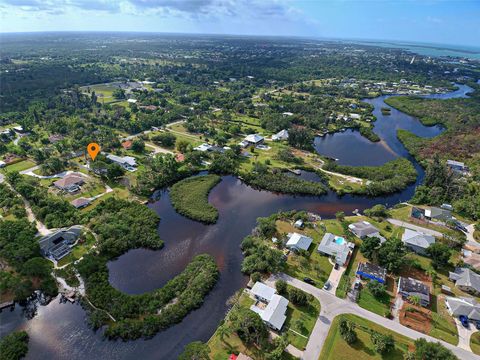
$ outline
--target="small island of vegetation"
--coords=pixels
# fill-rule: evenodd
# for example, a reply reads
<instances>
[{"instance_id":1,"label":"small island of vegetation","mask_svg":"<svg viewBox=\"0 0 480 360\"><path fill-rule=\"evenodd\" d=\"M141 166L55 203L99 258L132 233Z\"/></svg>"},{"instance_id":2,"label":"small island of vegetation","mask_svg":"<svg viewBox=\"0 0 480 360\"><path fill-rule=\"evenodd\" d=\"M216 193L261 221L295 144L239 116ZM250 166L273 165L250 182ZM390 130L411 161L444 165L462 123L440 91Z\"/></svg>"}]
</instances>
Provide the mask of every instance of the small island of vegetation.
<instances>
[{"instance_id":1,"label":"small island of vegetation","mask_svg":"<svg viewBox=\"0 0 480 360\"><path fill-rule=\"evenodd\" d=\"M215 223L218 218L218 211L215 207L208 203L208 195L212 188L221 181L221 176L211 174L210 175L198 176L187 178L176 183L171 187L170 196L172 203L176 211L181 214L192 219L206 223Z\"/></svg>"}]
</instances>

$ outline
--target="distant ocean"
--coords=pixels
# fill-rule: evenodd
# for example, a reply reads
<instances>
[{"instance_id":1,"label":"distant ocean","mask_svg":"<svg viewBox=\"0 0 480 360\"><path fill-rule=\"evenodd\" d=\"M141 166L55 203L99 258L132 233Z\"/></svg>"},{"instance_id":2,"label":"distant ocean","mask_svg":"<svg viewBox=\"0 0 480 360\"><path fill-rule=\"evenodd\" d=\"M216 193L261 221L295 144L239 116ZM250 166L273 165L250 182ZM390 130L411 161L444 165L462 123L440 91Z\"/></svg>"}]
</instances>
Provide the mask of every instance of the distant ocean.
<instances>
[{"instance_id":1,"label":"distant ocean","mask_svg":"<svg viewBox=\"0 0 480 360\"><path fill-rule=\"evenodd\" d=\"M438 57L445 56L463 57L473 59L480 60L480 47L468 46L462 46L446 44L413 43L389 41L381 41L355 40L350 42L360 44L378 46L393 48L400 48L410 50L411 52L426 56Z\"/></svg>"}]
</instances>

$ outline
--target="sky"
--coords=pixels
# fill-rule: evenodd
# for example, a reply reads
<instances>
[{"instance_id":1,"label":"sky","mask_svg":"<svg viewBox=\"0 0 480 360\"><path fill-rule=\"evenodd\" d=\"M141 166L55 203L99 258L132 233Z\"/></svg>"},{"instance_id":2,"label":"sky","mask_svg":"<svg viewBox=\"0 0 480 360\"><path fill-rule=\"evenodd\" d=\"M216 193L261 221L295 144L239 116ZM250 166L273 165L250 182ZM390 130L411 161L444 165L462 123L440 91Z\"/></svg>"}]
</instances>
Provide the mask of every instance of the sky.
<instances>
[{"instance_id":1,"label":"sky","mask_svg":"<svg viewBox=\"0 0 480 360\"><path fill-rule=\"evenodd\" d=\"M324 38L389 40L475 46L480 48L480 0L272 0L48 0L0 0L0 32L77 31L127 31L183 33L294 36Z\"/></svg>"}]
</instances>

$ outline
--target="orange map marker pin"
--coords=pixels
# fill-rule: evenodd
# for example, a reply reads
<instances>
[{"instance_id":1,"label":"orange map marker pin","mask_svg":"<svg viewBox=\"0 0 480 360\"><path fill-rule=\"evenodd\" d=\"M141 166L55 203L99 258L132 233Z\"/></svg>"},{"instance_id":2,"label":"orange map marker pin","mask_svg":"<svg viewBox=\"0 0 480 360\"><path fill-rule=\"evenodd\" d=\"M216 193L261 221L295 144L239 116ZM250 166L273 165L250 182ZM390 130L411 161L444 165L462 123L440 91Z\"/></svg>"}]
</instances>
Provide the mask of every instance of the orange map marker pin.
<instances>
[{"instance_id":1,"label":"orange map marker pin","mask_svg":"<svg viewBox=\"0 0 480 360\"><path fill-rule=\"evenodd\" d=\"M100 150L100 146L96 143L91 143L87 146L87 150L89 154L93 161L96 157Z\"/></svg>"}]
</instances>

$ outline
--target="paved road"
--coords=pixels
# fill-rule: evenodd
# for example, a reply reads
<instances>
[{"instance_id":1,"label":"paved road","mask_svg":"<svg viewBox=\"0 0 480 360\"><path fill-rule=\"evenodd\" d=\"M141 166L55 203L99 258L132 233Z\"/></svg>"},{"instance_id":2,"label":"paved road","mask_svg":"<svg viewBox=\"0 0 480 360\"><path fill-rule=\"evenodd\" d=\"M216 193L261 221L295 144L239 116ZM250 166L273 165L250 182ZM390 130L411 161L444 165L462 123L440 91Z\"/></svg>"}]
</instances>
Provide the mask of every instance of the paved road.
<instances>
[{"instance_id":1,"label":"paved road","mask_svg":"<svg viewBox=\"0 0 480 360\"><path fill-rule=\"evenodd\" d=\"M480 246L480 243L475 240L473 234L475 230L474 225L475 227L475 224L471 224L467 226L466 225L467 233L465 233L467 238L467 244L471 246L476 246L476 247ZM1 183L1 179L0 181Z\"/></svg>"},{"instance_id":2,"label":"paved road","mask_svg":"<svg viewBox=\"0 0 480 360\"><path fill-rule=\"evenodd\" d=\"M443 233L427 228L415 225L402 221L395 219L390 218L386 220L394 225L404 227L413 230L421 232L437 237L443 237Z\"/></svg>"},{"instance_id":3,"label":"paved road","mask_svg":"<svg viewBox=\"0 0 480 360\"><path fill-rule=\"evenodd\" d=\"M421 333L406 327L398 323L368 311L349 301L341 299L323 290L291 277L285 274L278 274L271 277L267 282L271 285L278 279L282 279L289 284L298 288L312 295L320 301L321 305L321 311L308 342L307 346L303 354L302 360L318 360L332 322L335 317L342 314L353 314L374 322L391 330L415 340L419 338L424 338L429 341L435 342L439 342L450 350L461 360L480 359L480 357L466 350Z\"/></svg>"}]
</instances>

